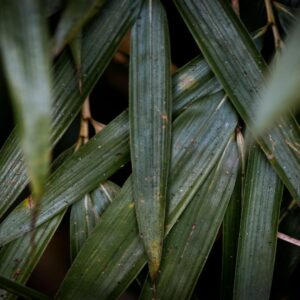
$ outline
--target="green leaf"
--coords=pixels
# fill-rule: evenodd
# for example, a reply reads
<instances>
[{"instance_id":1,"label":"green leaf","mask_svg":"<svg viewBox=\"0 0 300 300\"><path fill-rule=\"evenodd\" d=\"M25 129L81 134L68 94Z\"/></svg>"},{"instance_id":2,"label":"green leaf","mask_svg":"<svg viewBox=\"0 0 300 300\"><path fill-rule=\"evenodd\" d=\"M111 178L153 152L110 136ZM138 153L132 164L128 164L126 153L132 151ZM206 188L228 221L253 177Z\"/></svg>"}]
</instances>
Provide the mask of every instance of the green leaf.
<instances>
[{"instance_id":1,"label":"green leaf","mask_svg":"<svg viewBox=\"0 0 300 300\"><path fill-rule=\"evenodd\" d=\"M57 299L83 299L93 299L101 294L101 299L117 299L143 267L147 259L144 253L143 246L139 237L138 233L131 187L131 180L128 180L117 197L104 213L101 221L96 227L90 238L86 241L71 267L57 295ZM202 184L220 157L234 130L237 123L236 115L228 101L224 101L223 92L204 98L188 107L174 122L171 170L169 182L170 189L167 212L167 225L165 235L169 232Z\"/></svg>"},{"instance_id":2,"label":"green leaf","mask_svg":"<svg viewBox=\"0 0 300 300\"><path fill-rule=\"evenodd\" d=\"M203 64L203 60L200 58L197 64L193 59L192 63L182 68L174 77L174 83L173 90L175 91L173 96L176 103L176 113L183 111L189 106L189 101L194 104L197 93L201 99L204 92L208 91L212 94L214 89L219 90L220 88L215 79L208 75L212 73L210 72L206 64ZM5 224L0 224L0 242L3 238L3 243L7 243L9 240L13 239L22 234L23 230L28 231L28 224L21 222L23 226L19 228L15 226L6 228L7 232L2 235L2 231ZM70 185L77 185L77 177L81 178L80 174L81 170L85 170L86 166L79 159L75 158L70 164L73 168L69 170L66 168L71 176L74 169L78 172L71 182L67 182L66 188ZM91 159L85 157L85 159L89 160L88 166L94 170L94 164L99 168L96 162L100 159L98 146L95 141L91 146L86 146L93 154L88 152ZM77 193L77 190L70 194L69 194L67 190L61 192L73 201L69 202L65 202L62 196L53 201L58 201L60 210L66 207L80 199L80 197ZM126 117L123 116L127 114L126 111L110 123L110 128L116 127L116 131L120 130L119 128L120 124L127 125ZM22 215L26 220L28 213L28 207L24 206L22 210L22 204L19 207L19 212L13 212L6 220L7 224L19 214ZM96 177L100 175L106 177L102 180L106 179L109 174L103 174L104 170L100 168L98 174L98 169L90 174L95 184L94 189L100 180ZM50 206L50 214L46 215L46 219L50 218L57 213L57 205L53 211ZM85 192L89 192L89 186L84 185L81 196L83 196ZM116 139L116 143L122 143L123 136ZM187 80L185 74L188 74L188 78L192 78L195 80L191 82ZM124 142L124 150L129 151L129 147ZM218 107L207 104L210 110ZM62 171L61 178L63 178L66 174ZM209 83L213 84L211 88L207 87ZM110 163L114 164L114 159L110 159ZM57 185L59 186L60 179L57 179ZM124 119L124 123L120 123L120 119ZM115 133L112 129L113 133L110 137L111 139ZM59 189L63 190L63 185L61 185ZM109 169L113 166L106 166ZM56 190L55 185L52 190ZM43 213L43 205L41 209ZM127 139L128 137L128 129L127 132ZM100 149L103 147L100 144ZM94 160L93 156L97 157ZM100 132L99 134L104 134ZM37 225L39 224L39 219Z\"/></svg>"},{"instance_id":3,"label":"green leaf","mask_svg":"<svg viewBox=\"0 0 300 300\"><path fill-rule=\"evenodd\" d=\"M231 198L229 203L224 217L222 231L223 229L222 250L222 262L221 299L233 299L233 292L235 271L236 259L237 252L239 231L240 225L241 211L242 189L241 172L239 172Z\"/></svg>"},{"instance_id":4,"label":"green leaf","mask_svg":"<svg viewBox=\"0 0 300 300\"><path fill-rule=\"evenodd\" d=\"M95 226L99 221L100 217L111 202L120 189L117 185L111 182L107 181L102 183L101 183L99 187L92 192L85 194L82 200L80 200L72 205L70 217L70 226L71 260L73 261L85 241L91 234Z\"/></svg>"},{"instance_id":5,"label":"green leaf","mask_svg":"<svg viewBox=\"0 0 300 300\"><path fill-rule=\"evenodd\" d=\"M225 212L233 190L238 170L238 152L233 136L229 141L223 154L216 166L195 195L189 205L178 220L178 222L174 227L168 236L165 243L160 272L156 284L154 292L148 280L145 284L140 299L190 299L199 277L215 240L224 217Z\"/></svg>"},{"instance_id":6,"label":"green leaf","mask_svg":"<svg viewBox=\"0 0 300 300\"><path fill-rule=\"evenodd\" d=\"M120 0L110 0L105 7L100 12L99 16L92 21L84 30L82 44L82 74L83 78L82 93L79 93L78 82L72 58L67 51L59 57L53 68L53 93L55 101L52 111L52 141L54 145L59 139L77 115L85 98L91 91L113 56L121 40L134 20L138 12L140 0L131 1L125 0L120 8ZM0 211L0 217L4 214L28 183L28 180L24 166L23 156L18 143L18 139L14 130L0 152L0 190L1 194Z\"/></svg>"},{"instance_id":7,"label":"green leaf","mask_svg":"<svg viewBox=\"0 0 300 300\"><path fill-rule=\"evenodd\" d=\"M230 8L225 1L211 0L212 1L174 0L186 23L215 74L220 81L233 104L247 125L253 129L256 119L257 113L259 109L258 92L264 80L263 72L266 68L265 63L255 47L249 35L241 22ZM267 157L276 170L279 176L296 200L300 200L300 158L297 146L300 140L300 135L298 125L292 117L290 120L280 121L278 125L260 139L259 142Z\"/></svg>"},{"instance_id":8,"label":"green leaf","mask_svg":"<svg viewBox=\"0 0 300 300\"><path fill-rule=\"evenodd\" d=\"M268 128L269 128L281 117L287 115L290 110L300 106L300 98L299 93L300 77L299 73L300 63L300 54L299 50L300 46L300 41L299 37L300 31L300 21L298 21L293 33L287 41L286 46L282 50L279 60L280 61L274 60L269 77L261 94L261 103L258 111L254 129L257 134L264 132ZM296 149L300 150L300 145Z\"/></svg>"},{"instance_id":9,"label":"green leaf","mask_svg":"<svg viewBox=\"0 0 300 300\"><path fill-rule=\"evenodd\" d=\"M65 45L72 41L72 40L85 24L88 21L100 10L106 1L107 0L68 0L68 2L60 20L57 26L54 36L54 42L53 51L56 56L62 49L63 49Z\"/></svg>"},{"instance_id":10,"label":"green leaf","mask_svg":"<svg viewBox=\"0 0 300 300\"><path fill-rule=\"evenodd\" d=\"M11 292L18 296L22 297L23 299L34 300L47 300L51 299L47 296L35 290L28 287L22 285L1 275L0 276L0 287L6 289L6 290Z\"/></svg>"},{"instance_id":11,"label":"green leaf","mask_svg":"<svg viewBox=\"0 0 300 300\"><path fill-rule=\"evenodd\" d=\"M44 18L42 14L41 3L37 0L24 0L21 6L18 0L5 0L1 2L2 6L0 16L0 34L1 52L6 78L14 106L16 120L21 138L22 146L34 200L36 206L43 194L45 182L49 171L50 157L50 136L51 108L52 96L51 92L50 57L48 51L48 40L46 26Z\"/></svg>"},{"instance_id":12,"label":"green leaf","mask_svg":"<svg viewBox=\"0 0 300 300\"><path fill-rule=\"evenodd\" d=\"M47 246L51 240L65 213L66 210L46 223L36 229L34 247L32 247L32 238L31 234L26 234L14 241L2 247L0 251L0 274L17 282L24 284L26 283L32 272L39 261ZM64 160L74 152L74 147L71 147L58 156L52 165L52 171L58 168ZM16 299L16 296L12 294L0 289L0 298L3 298L7 300L11 300Z\"/></svg>"},{"instance_id":13,"label":"green leaf","mask_svg":"<svg viewBox=\"0 0 300 300\"><path fill-rule=\"evenodd\" d=\"M75 153L65 160L59 168L51 175L47 184L45 194L40 203L40 214L36 221L36 227L47 221L73 203L79 200L88 192L96 188L100 181L105 180L129 160L128 129L128 113L124 112L87 143L83 146ZM4 220L0 227L0 244L7 243L22 234L30 230L30 219L31 209L28 204L23 202Z\"/></svg>"},{"instance_id":14,"label":"green leaf","mask_svg":"<svg viewBox=\"0 0 300 300\"><path fill-rule=\"evenodd\" d=\"M283 186L272 167L268 162L263 154L257 146L252 146L248 159L244 195L244 200L242 208L241 225L239 237L236 268L234 290L234 299L269 299L273 275L277 237L278 222Z\"/></svg>"},{"instance_id":15,"label":"green leaf","mask_svg":"<svg viewBox=\"0 0 300 300\"><path fill-rule=\"evenodd\" d=\"M196 101L202 98L215 93L222 89L220 85L206 62L203 58L199 56L193 59L188 63L184 66L177 70L177 71L172 77L172 95L173 101L172 105L173 113L173 121L180 114Z\"/></svg>"},{"instance_id":16,"label":"green leaf","mask_svg":"<svg viewBox=\"0 0 300 300\"><path fill-rule=\"evenodd\" d=\"M131 43L129 117L130 121L130 143L132 170L133 191L137 221L139 226L139 230L147 254L150 276L154 280L159 269L164 235L164 230L167 184L170 160L171 128L171 73L170 50L167 19L164 9L159 0L146 0L143 5L138 18L132 29Z\"/></svg>"},{"instance_id":17,"label":"green leaf","mask_svg":"<svg viewBox=\"0 0 300 300\"><path fill-rule=\"evenodd\" d=\"M0 251L0 274L19 283L25 284L29 278L33 270L39 261L46 248L54 234L63 217L66 210L64 211L46 223L36 229L35 236L35 244L33 249L32 244L32 237L30 233L25 234L18 239L2 247ZM8 294L3 290L0 289L0 298L2 297L7 300L11 300L16 298L12 294Z\"/></svg>"}]
</instances>

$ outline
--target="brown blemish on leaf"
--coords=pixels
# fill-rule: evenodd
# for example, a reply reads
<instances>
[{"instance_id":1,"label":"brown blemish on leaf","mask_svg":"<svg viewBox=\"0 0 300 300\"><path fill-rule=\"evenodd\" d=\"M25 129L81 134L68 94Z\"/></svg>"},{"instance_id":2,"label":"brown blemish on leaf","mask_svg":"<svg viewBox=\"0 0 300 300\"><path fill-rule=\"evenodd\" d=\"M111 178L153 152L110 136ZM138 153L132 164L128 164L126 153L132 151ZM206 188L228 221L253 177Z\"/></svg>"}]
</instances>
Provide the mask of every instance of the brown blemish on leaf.
<instances>
[{"instance_id":1,"label":"brown blemish on leaf","mask_svg":"<svg viewBox=\"0 0 300 300\"><path fill-rule=\"evenodd\" d=\"M161 117L163 121L168 122L169 120L168 116L165 114L161 114Z\"/></svg>"}]
</instances>

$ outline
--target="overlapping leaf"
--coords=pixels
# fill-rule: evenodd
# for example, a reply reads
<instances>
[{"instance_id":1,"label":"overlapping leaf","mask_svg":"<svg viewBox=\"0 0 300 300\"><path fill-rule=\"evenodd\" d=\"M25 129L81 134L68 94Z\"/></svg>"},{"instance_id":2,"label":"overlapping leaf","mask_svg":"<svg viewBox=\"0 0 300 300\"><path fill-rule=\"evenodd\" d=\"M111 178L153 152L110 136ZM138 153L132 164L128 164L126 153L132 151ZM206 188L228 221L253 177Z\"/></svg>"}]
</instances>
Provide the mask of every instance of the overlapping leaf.
<instances>
[{"instance_id":1,"label":"overlapping leaf","mask_svg":"<svg viewBox=\"0 0 300 300\"><path fill-rule=\"evenodd\" d=\"M79 93L78 84L76 73L72 59L66 52L58 59L53 68L53 94L55 101L52 110L53 125L52 126L52 140L54 145L72 122L79 111L84 100L90 92L110 61L122 38L135 18L138 12L140 1L123 1L123 5L120 8L118 0L110 0L105 6L97 17L90 24L84 31L82 43L82 72L84 80L81 94ZM25 171L22 152L21 153L17 138L14 130L1 150L0 155L0 189L1 193L0 212L1 217L29 182Z\"/></svg>"},{"instance_id":2,"label":"overlapping leaf","mask_svg":"<svg viewBox=\"0 0 300 300\"><path fill-rule=\"evenodd\" d=\"M161 269L154 291L148 281L144 286L140 299L190 299L198 279L204 266L210 251L214 243L234 187L238 169L238 154L236 144L233 136L229 141L218 163L193 198L191 202L182 215L166 239L162 260Z\"/></svg>"},{"instance_id":3,"label":"overlapping leaf","mask_svg":"<svg viewBox=\"0 0 300 300\"><path fill-rule=\"evenodd\" d=\"M146 262L146 257L139 237L132 199L131 180L128 180L118 196L103 215L102 221L97 225L94 232L86 242L73 263L58 294L57 299L92 299L101 294L101 299L112 299L117 298L137 275ZM224 101L224 95L221 91L213 95L202 99L188 107L174 122L171 174L167 218L166 235L169 232L202 184L218 160L233 132L237 123L236 115L228 101ZM203 185L204 190L208 187Z\"/></svg>"},{"instance_id":4,"label":"overlapping leaf","mask_svg":"<svg viewBox=\"0 0 300 300\"><path fill-rule=\"evenodd\" d=\"M106 179L110 173L102 173L106 172L103 168L104 165L112 172L113 165L119 164L123 154L129 155L129 148L127 143L124 141L128 139L128 133L126 111L110 123L109 130L103 132L113 132L113 134L108 133L108 137L106 141L106 133L100 132L97 137L83 148L88 150L79 150L80 154L76 153L69 161L64 169L67 173L61 170L61 175L56 177L57 186L53 185L50 178L49 186L52 186L54 194L50 191L49 196L53 201L57 201L53 208L49 202L45 208L41 207L41 212L47 214L40 217L45 221L55 215L58 211L63 209L80 198L81 195L91 190L91 183L95 188L101 179ZM197 100L197 94L201 98L207 93L211 93L220 89L219 85L214 78L211 78L211 72L202 59L198 58L196 62L194 59L191 63L184 67L174 76L173 94L175 106L174 111L175 115L184 110ZM28 218L29 212L28 207L20 205L6 220L0 227L0 240L5 243L29 230ZM126 152L119 152L115 149L118 160L116 160L107 153L105 149L111 149L110 141L113 141ZM85 180L81 175L82 169L89 178L93 178L93 181L86 185ZM78 177L81 180L82 188L76 185ZM81 156L87 151L88 154L82 162ZM75 185L79 188L68 190L68 185L70 188ZM97 165L99 160L105 164L101 166ZM47 196L41 201L46 203ZM105 157L110 157L109 161L105 161ZM65 197L72 200L71 202L66 201ZM99 153L106 153L102 158ZM69 175L73 178L71 182L68 178ZM119 137L113 136L122 133ZM47 206L50 212L45 211ZM61 183L66 182L66 187ZM12 228L10 224L15 223ZM212 110L214 106L209 106ZM55 195L60 195L57 199ZM41 223L39 219L37 225ZM61 182L61 178L66 178L62 181ZM68 169L71 164L72 168ZM19 228L16 224L20 224Z\"/></svg>"},{"instance_id":5,"label":"overlapping leaf","mask_svg":"<svg viewBox=\"0 0 300 300\"><path fill-rule=\"evenodd\" d=\"M209 1L181 0L174 0L185 21L207 60L239 113L247 125L253 129L259 107L259 91L264 80L263 72L266 71L266 65L253 43L241 22L224 1L213 0ZM276 170L279 176L294 197L299 200L300 198L300 158L298 146L300 139L300 135L298 125L292 117L287 120L281 120L277 123L276 127L262 137L259 142L267 157Z\"/></svg>"},{"instance_id":6,"label":"overlapping leaf","mask_svg":"<svg viewBox=\"0 0 300 300\"><path fill-rule=\"evenodd\" d=\"M77 202L73 204L71 209L70 222L70 238L71 260L75 260L74 259L81 248L86 239L90 236L94 228L99 221L100 217L111 202L119 190L118 186L111 182L107 181L102 183L101 183L99 188L95 189L93 192L85 194L83 198Z\"/></svg>"}]
</instances>

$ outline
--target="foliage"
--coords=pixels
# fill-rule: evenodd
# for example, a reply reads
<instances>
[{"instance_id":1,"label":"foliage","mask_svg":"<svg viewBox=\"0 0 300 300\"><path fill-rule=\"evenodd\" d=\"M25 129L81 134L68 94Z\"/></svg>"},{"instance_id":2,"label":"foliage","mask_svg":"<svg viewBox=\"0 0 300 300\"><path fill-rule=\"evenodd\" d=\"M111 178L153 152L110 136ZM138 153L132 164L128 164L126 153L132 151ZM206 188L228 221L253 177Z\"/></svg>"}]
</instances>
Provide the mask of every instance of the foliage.
<instances>
[{"instance_id":1,"label":"foliage","mask_svg":"<svg viewBox=\"0 0 300 300\"><path fill-rule=\"evenodd\" d=\"M43 6L40 0L4 0L0 14L0 67L4 81L0 88L5 103L12 102L16 127L10 131L0 151L0 297L11 300L18 296L28 299L47 299L54 296L50 291L46 295L30 287L30 279L60 228L69 227L70 266L55 294L55 299L117 299L132 290L143 299L170 299L213 298L214 292L202 290L206 272L215 268L209 263L215 249L222 253L221 280L210 279L209 285L224 299L267 299L271 297L294 296L293 276L299 272L300 252L297 247L299 232L299 210L295 205L300 199L300 133L296 112L289 106L298 102L299 62L298 45L299 25L292 4L257 0L254 7L251 1L175 0L173 5L161 0L133 0L47 1ZM106 122L93 116L97 114L91 99L101 87L102 75L113 62L128 73L128 108L112 107L115 117ZM179 68L174 64L171 21L175 7L202 53ZM100 90L98 109L111 99L102 99ZM75 132L76 141L65 143L71 132ZM269 69L266 62L273 58L273 67ZM290 38L290 26L297 23ZM277 243L278 236L287 241ZM112 82L118 81L116 72Z\"/></svg>"}]
</instances>

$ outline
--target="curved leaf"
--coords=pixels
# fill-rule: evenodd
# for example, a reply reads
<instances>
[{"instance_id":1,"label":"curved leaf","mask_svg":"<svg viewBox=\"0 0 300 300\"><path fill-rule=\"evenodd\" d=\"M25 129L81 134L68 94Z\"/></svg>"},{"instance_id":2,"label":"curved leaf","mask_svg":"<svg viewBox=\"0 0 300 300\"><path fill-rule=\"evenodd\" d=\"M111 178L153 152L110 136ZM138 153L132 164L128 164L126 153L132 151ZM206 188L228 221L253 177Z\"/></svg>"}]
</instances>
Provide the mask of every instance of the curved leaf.
<instances>
[{"instance_id":1,"label":"curved leaf","mask_svg":"<svg viewBox=\"0 0 300 300\"><path fill-rule=\"evenodd\" d=\"M130 97L129 102L130 136L133 190L136 214L140 234L143 238L143 242L147 255L150 275L154 280L159 269L163 242L167 183L169 169L171 136L171 73L170 50L167 21L164 9L159 0L146 0L143 5L140 13L132 30L130 68Z\"/></svg>"}]
</instances>

